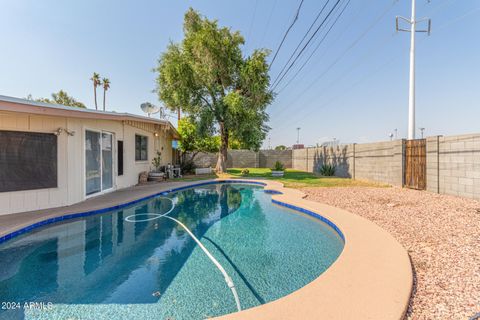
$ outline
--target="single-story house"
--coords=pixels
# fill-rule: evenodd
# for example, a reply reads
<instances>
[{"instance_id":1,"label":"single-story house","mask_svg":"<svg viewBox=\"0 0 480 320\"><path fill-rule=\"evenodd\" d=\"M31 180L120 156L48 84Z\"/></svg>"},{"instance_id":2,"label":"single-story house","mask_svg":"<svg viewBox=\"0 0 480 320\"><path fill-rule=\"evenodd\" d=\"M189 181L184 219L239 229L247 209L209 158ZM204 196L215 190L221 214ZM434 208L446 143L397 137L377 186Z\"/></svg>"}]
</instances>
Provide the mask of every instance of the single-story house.
<instances>
[{"instance_id":1,"label":"single-story house","mask_svg":"<svg viewBox=\"0 0 480 320\"><path fill-rule=\"evenodd\" d=\"M153 170L152 159L157 156L157 151L161 152L161 162L165 165L175 162L172 141L178 138L178 133L171 123L167 121L126 113L108 112L50 104L0 95L0 215L70 205L101 194L138 184L139 172Z\"/></svg>"}]
</instances>

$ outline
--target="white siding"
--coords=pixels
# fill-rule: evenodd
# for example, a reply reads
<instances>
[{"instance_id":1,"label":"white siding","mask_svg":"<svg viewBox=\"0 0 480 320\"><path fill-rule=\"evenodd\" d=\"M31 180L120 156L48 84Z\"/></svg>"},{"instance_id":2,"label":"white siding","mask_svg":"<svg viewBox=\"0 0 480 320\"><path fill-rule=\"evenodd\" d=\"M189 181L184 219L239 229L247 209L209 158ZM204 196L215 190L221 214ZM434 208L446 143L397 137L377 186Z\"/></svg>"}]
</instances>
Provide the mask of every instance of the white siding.
<instances>
[{"instance_id":1,"label":"white siding","mask_svg":"<svg viewBox=\"0 0 480 320\"><path fill-rule=\"evenodd\" d=\"M73 204L85 200L85 173L84 144L85 130L89 129L106 131L114 134L114 189L119 189L138 184L138 174L142 171L149 171L152 166L151 163L157 149L162 149L162 162L166 164L172 162L171 136L161 129L158 133L158 137L155 137L151 126L138 126L142 129L126 124L122 121L85 119L58 117L48 117L30 114L21 114L10 112L0 112L0 130L8 130L53 133L59 128L64 128L75 131L75 136L69 136L63 132L58 138L58 187L54 188L0 193L0 215L19 212L43 209ZM148 161L135 162L135 134L143 135L148 137ZM117 176L117 140L124 140L124 176Z\"/></svg>"}]
</instances>

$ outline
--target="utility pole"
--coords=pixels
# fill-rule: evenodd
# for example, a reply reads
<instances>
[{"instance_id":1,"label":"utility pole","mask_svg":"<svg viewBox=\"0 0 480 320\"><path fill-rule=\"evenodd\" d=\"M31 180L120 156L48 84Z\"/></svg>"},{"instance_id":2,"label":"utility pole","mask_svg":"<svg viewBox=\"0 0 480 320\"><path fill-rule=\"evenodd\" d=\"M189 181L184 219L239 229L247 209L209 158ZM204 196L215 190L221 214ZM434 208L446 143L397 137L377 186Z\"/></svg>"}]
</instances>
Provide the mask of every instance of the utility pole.
<instances>
[{"instance_id":1,"label":"utility pole","mask_svg":"<svg viewBox=\"0 0 480 320\"><path fill-rule=\"evenodd\" d=\"M296 143L299 144L299 133L301 128L299 127L296 128L297 132L297 139Z\"/></svg>"},{"instance_id":2,"label":"utility pole","mask_svg":"<svg viewBox=\"0 0 480 320\"><path fill-rule=\"evenodd\" d=\"M408 139L415 139L415 36L416 32L425 32L430 34L431 26L431 19L423 18L419 20L416 20L416 0L412 0L411 20L406 18L398 16L396 18L396 28L397 32L400 31L411 32L410 47L410 65L409 88L409 93L408 134ZM416 25L425 20L428 24L427 30L417 30ZM399 20L402 20L410 24L410 29L404 29L399 27Z\"/></svg>"}]
</instances>

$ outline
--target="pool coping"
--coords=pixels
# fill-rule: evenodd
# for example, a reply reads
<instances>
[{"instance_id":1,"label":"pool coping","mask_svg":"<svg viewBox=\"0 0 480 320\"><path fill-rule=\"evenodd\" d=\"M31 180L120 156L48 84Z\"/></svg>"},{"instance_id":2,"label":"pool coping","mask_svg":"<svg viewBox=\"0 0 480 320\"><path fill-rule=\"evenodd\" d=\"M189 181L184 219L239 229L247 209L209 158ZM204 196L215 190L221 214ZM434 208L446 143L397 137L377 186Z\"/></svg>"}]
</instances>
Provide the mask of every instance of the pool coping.
<instances>
[{"instance_id":1,"label":"pool coping","mask_svg":"<svg viewBox=\"0 0 480 320\"><path fill-rule=\"evenodd\" d=\"M272 196L272 201L320 219L329 221L343 233L345 244L342 252L335 262L323 273L310 283L286 296L266 304L216 318L221 320L254 319L323 319L342 320L346 319L399 320L404 319L413 287L413 274L409 254L389 233L371 221L341 209L305 199L306 195L301 190L285 188L282 183L275 181L261 180L266 183L265 188L281 192Z\"/></svg>"},{"instance_id":2,"label":"pool coping","mask_svg":"<svg viewBox=\"0 0 480 320\"><path fill-rule=\"evenodd\" d=\"M173 187L161 184L152 188L139 198L105 208L89 210L73 213L66 206L63 215L61 210L53 217L32 219L29 223L24 221L12 232L0 234L0 243L39 227L56 222L102 213L131 205L156 196L197 186L219 183L245 183L262 185L266 191L272 194L272 202L278 205L284 206L319 219L334 229L344 241L345 245L341 254L329 268L317 278L303 287L277 300L242 311L217 317L222 320L237 319L312 319L320 317L326 319L360 319L399 320L404 318L413 286L413 275L408 253L390 234L369 220L341 209L305 199L306 195L301 190L285 188L282 183L276 181L255 179L211 179L207 180L178 183Z\"/></svg>"}]
</instances>

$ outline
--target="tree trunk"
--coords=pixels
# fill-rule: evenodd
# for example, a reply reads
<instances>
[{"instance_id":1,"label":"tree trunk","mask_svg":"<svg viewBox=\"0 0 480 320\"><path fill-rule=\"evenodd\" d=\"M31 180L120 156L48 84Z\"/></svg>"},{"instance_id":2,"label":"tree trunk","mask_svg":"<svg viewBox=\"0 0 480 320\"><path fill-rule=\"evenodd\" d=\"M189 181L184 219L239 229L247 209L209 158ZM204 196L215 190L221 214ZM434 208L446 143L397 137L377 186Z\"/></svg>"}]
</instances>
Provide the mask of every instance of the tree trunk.
<instances>
[{"instance_id":1,"label":"tree trunk","mask_svg":"<svg viewBox=\"0 0 480 320\"><path fill-rule=\"evenodd\" d=\"M105 106L105 101L106 97L105 99L106 94L106 90L104 88L103 102L103 111L106 111Z\"/></svg>"},{"instance_id":2,"label":"tree trunk","mask_svg":"<svg viewBox=\"0 0 480 320\"><path fill-rule=\"evenodd\" d=\"M224 127L224 122L219 122L221 140L221 144L217 164L215 169L217 173L225 173L226 171L226 167L228 147L228 129Z\"/></svg>"},{"instance_id":3,"label":"tree trunk","mask_svg":"<svg viewBox=\"0 0 480 320\"><path fill-rule=\"evenodd\" d=\"M179 122L181 118L181 110L179 106L177 109L177 121Z\"/></svg>"},{"instance_id":4,"label":"tree trunk","mask_svg":"<svg viewBox=\"0 0 480 320\"><path fill-rule=\"evenodd\" d=\"M97 109L98 111L97 102L96 88L94 85L94 97L96 111Z\"/></svg>"}]
</instances>

